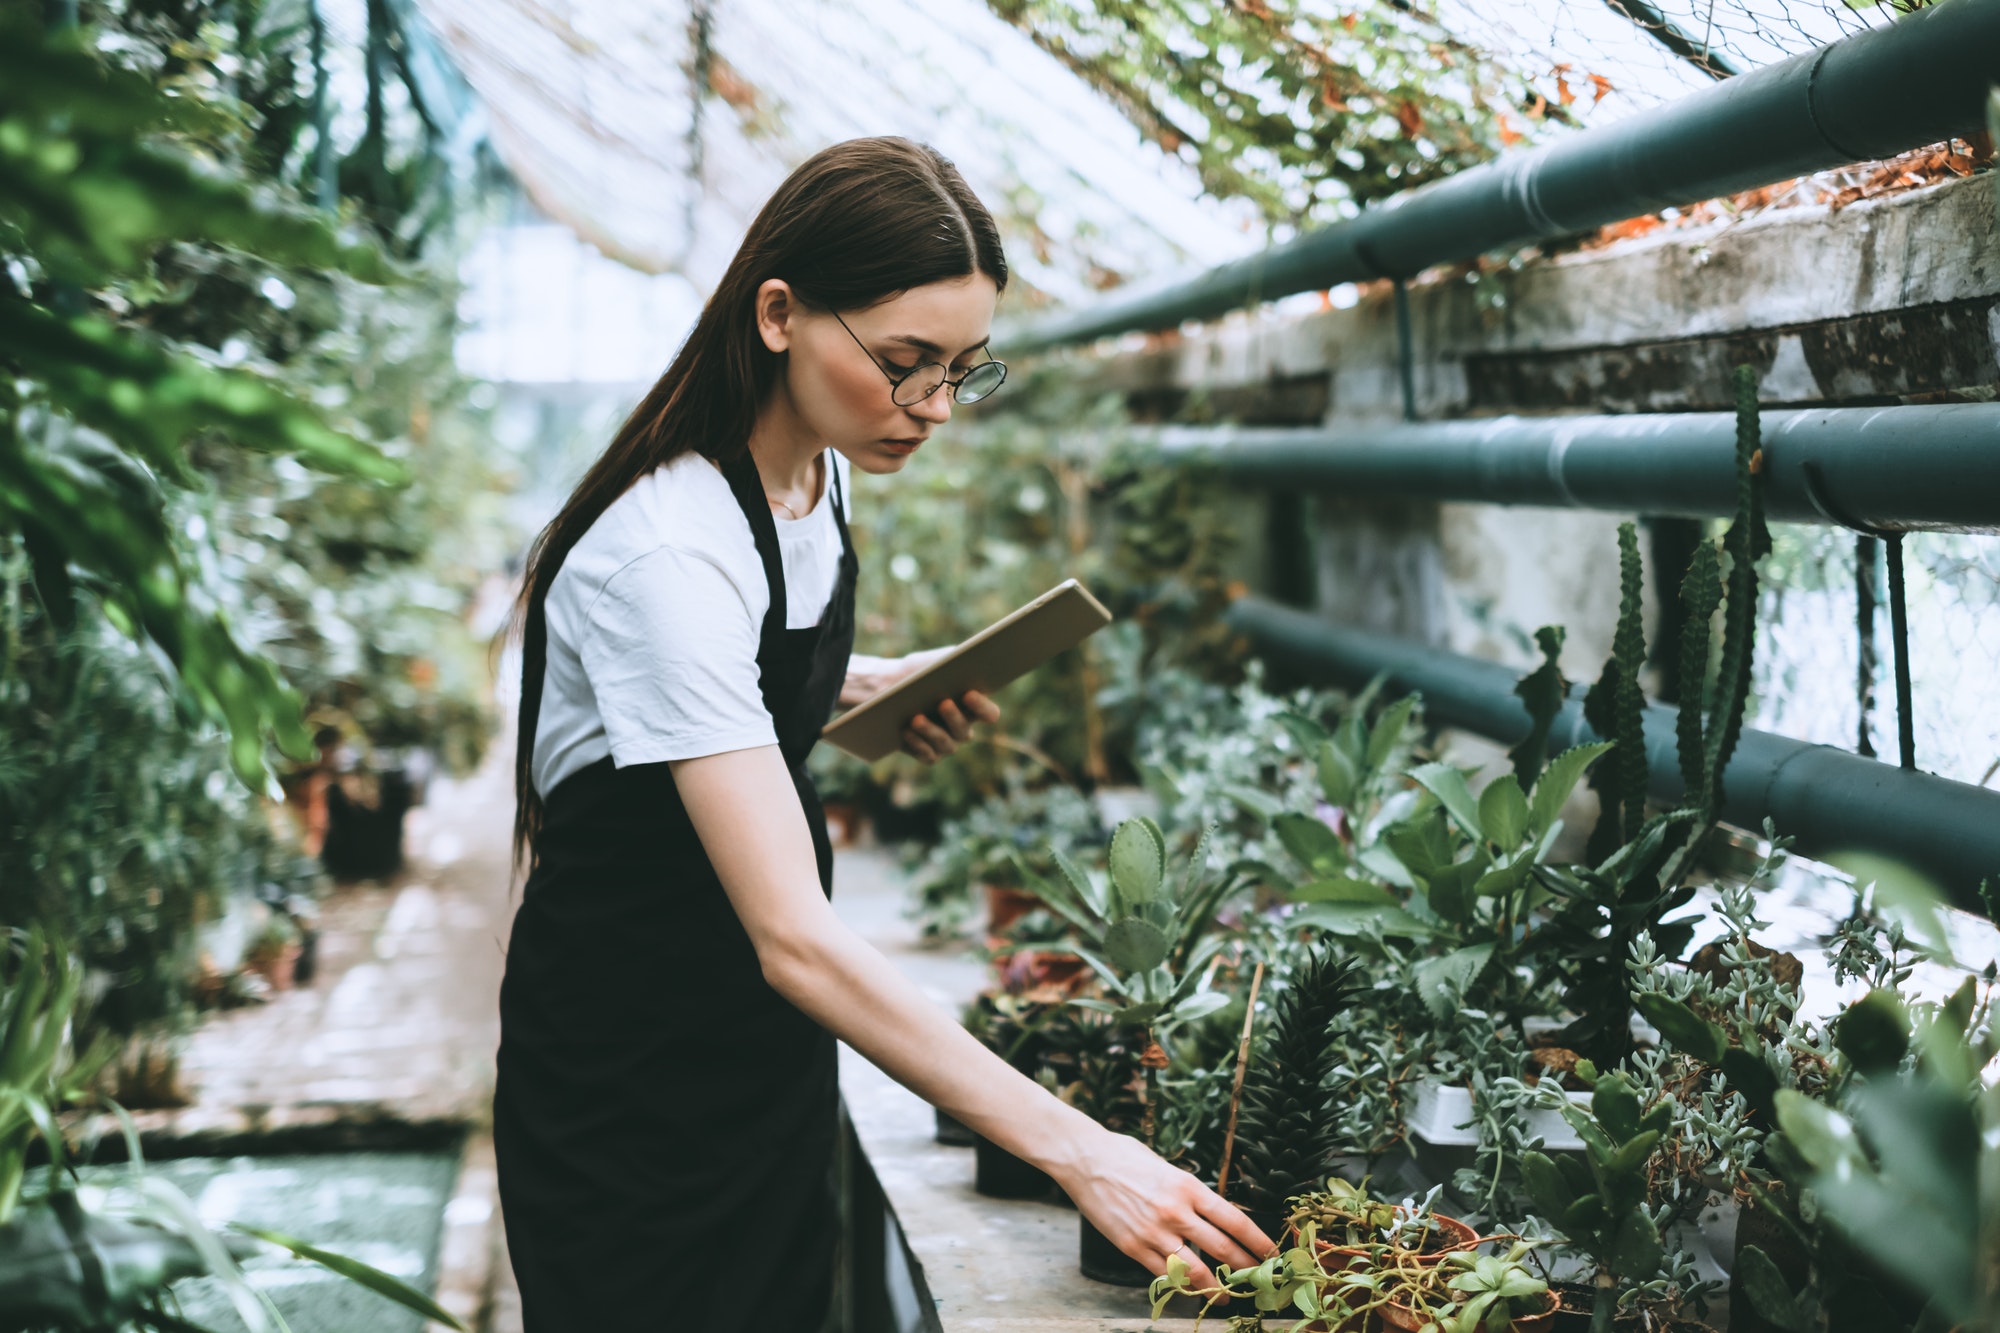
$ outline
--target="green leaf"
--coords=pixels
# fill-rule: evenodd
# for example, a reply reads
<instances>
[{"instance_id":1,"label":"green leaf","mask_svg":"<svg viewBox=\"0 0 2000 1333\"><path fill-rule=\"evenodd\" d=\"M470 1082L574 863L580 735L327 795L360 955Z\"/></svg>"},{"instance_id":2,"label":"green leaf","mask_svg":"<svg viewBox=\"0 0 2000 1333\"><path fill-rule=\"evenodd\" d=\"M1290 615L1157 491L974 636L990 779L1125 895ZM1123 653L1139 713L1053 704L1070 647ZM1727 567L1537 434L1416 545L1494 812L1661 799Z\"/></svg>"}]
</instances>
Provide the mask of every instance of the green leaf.
<instances>
[{"instance_id":1,"label":"green leaf","mask_svg":"<svg viewBox=\"0 0 2000 1333\"><path fill-rule=\"evenodd\" d=\"M1541 1152L1530 1150L1521 1154L1520 1165L1523 1183L1537 1208L1551 1218L1560 1218L1576 1203L1576 1196L1549 1156Z\"/></svg>"},{"instance_id":2,"label":"green leaf","mask_svg":"<svg viewBox=\"0 0 2000 1333\"><path fill-rule=\"evenodd\" d=\"M319 1248L285 1234L232 1222L232 1228L289 1251L296 1256L318 1264L428 1319L444 1324L453 1329L463 1330L464 1326L429 1297L388 1274L352 1258Z\"/></svg>"},{"instance_id":3,"label":"green leaf","mask_svg":"<svg viewBox=\"0 0 2000 1333\"><path fill-rule=\"evenodd\" d=\"M1777 1091L1773 1100L1779 1125L1794 1150L1816 1171L1830 1175L1869 1169L1867 1159L1852 1122L1839 1112L1791 1088Z\"/></svg>"},{"instance_id":4,"label":"green leaf","mask_svg":"<svg viewBox=\"0 0 2000 1333\"><path fill-rule=\"evenodd\" d=\"M1478 807L1478 824L1486 839L1506 849L1517 847L1527 831L1529 810L1527 798L1515 776L1510 772L1489 783L1480 796Z\"/></svg>"},{"instance_id":5,"label":"green leaf","mask_svg":"<svg viewBox=\"0 0 2000 1333\"><path fill-rule=\"evenodd\" d=\"M1337 834L1317 817L1287 811L1273 820L1273 829L1285 851L1316 876L1328 877L1348 862L1347 853Z\"/></svg>"},{"instance_id":6,"label":"green leaf","mask_svg":"<svg viewBox=\"0 0 2000 1333\"><path fill-rule=\"evenodd\" d=\"M1509 752L1518 784L1527 789L1541 771L1545 760L1549 732L1567 697L1568 683L1561 672L1558 660L1567 634L1562 626L1544 626L1535 631L1535 639L1542 656L1541 664L1517 683L1513 692L1522 699L1530 718L1530 732Z\"/></svg>"},{"instance_id":7,"label":"green leaf","mask_svg":"<svg viewBox=\"0 0 2000 1333\"><path fill-rule=\"evenodd\" d=\"M1258 789L1238 784L1230 784L1220 788L1221 793L1251 815L1267 823L1284 811L1283 803L1273 795Z\"/></svg>"},{"instance_id":8,"label":"green leaf","mask_svg":"<svg viewBox=\"0 0 2000 1333\"><path fill-rule=\"evenodd\" d=\"M1374 934L1393 937L1424 938L1434 934L1436 928L1398 906L1352 903L1314 903L1296 910L1287 919L1288 926L1313 927L1343 938L1364 937Z\"/></svg>"},{"instance_id":9,"label":"green leaf","mask_svg":"<svg viewBox=\"0 0 2000 1333\"><path fill-rule=\"evenodd\" d=\"M1626 1214L1620 1225L1607 1258L1613 1271L1627 1283L1641 1283L1651 1280L1658 1275L1665 1261L1664 1249L1656 1226L1644 1212L1636 1208Z\"/></svg>"},{"instance_id":10,"label":"green leaf","mask_svg":"<svg viewBox=\"0 0 2000 1333\"><path fill-rule=\"evenodd\" d=\"M1405 731L1418 704L1418 696L1410 695L1396 701L1385 708L1370 733L1365 755L1366 767L1372 772L1381 770L1393 754Z\"/></svg>"},{"instance_id":11,"label":"green leaf","mask_svg":"<svg viewBox=\"0 0 2000 1333\"><path fill-rule=\"evenodd\" d=\"M1275 714L1275 719L1297 744L1302 754L1310 755L1332 738L1332 733L1317 720L1294 710L1285 710Z\"/></svg>"},{"instance_id":12,"label":"green leaf","mask_svg":"<svg viewBox=\"0 0 2000 1333\"><path fill-rule=\"evenodd\" d=\"M1048 849L1056 865L1079 900L1100 918L1107 916L1108 906L1106 890L1096 882L1089 873L1060 848L1051 844Z\"/></svg>"},{"instance_id":13,"label":"green leaf","mask_svg":"<svg viewBox=\"0 0 2000 1333\"><path fill-rule=\"evenodd\" d=\"M1834 1044L1859 1072L1866 1074L1890 1072L1896 1069L1908 1050L1909 1018L1899 996L1892 990L1879 988L1871 991L1848 1007L1837 1019L1833 1031Z\"/></svg>"},{"instance_id":14,"label":"green leaf","mask_svg":"<svg viewBox=\"0 0 2000 1333\"><path fill-rule=\"evenodd\" d=\"M1490 962L1495 946L1490 942L1463 947L1443 955L1422 960L1411 971L1419 997L1440 1022L1462 1003L1466 993Z\"/></svg>"},{"instance_id":15,"label":"green leaf","mask_svg":"<svg viewBox=\"0 0 2000 1333\"><path fill-rule=\"evenodd\" d=\"M1729 1085L1761 1116L1769 1116L1774 1110L1774 1098L1778 1090L1777 1078L1768 1065L1758 1054L1741 1047L1731 1047L1724 1051L1720 1067Z\"/></svg>"},{"instance_id":16,"label":"green leaf","mask_svg":"<svg viewBox=\"0 0 2000 1333\"><path fill-rule=\"evenodd\" d=\"M1623 1144L1639 1133L1640 1102L1630 1082L1622 1073L1614 1072L1596 1081L1591 1106L1592 1111L1614 1142Z\"/></svg>"},{"instance_id":17,"label":"green leaf","mask_svg":"<svg viewBox=\"0 0 2000 1333\"><path fill-rule=\"evenodd\" d=\"M1453 862L1455 849L1443 814L1435 809L1427 809L1407 820L1391 825L1382 832L1381 841L1413 876L1427 876L1439 867Z\"/></svg>"},{"instance_id":18,"label":"green leaf","mask_svg":"<svg viewBox=\"0 0 2000 1333\"><path fill-rule=\"evenodd\" d=\"M1400 902L1391 891L1375 883L1342 876L1334 876L1313 881L1288 890L1285 896L1292 901L1302 903L1355 903L1393 905L1400 906Z\"/></svg>"},{"instance_id":19,"label":"green leaf","mask_svg":"<svg viewBox=\"0 0 2000 1333\"><path fill-rule=\"evenodd\" d=\"M1163 837L1151 822L1141 817L1122 822L1114 833L1108 855L1111 880L1119 902L1113 906L1114 913L1119 905L1130 906L1158 899L1165 877L1165 849Z\"/></svg>"},{"instance_id":20,"label":"green leaf","mask_svg":"<svg viewBox=\"0 0 2000 1333\"><path fill-rule=\"evenodd\" d=\"M1470 918L1475 896L1475 887L1484 877L1489 861L1482 849L1468 860L1437 867L1425 878L1426 902L1442 919L1455 923L1464 923Z\"/></svg>"},{"instance_id":21,"label":"green leaf","mask_svg":"<svg viewBox=\"0 0 2000 1333\"><path fill-rule=\"evenodd\" d=\"M1456 768L1442 763L1428 763L1411 771L1410 777L1435 795L1445 810L1468 836L1478 838L1483 837L1478 806L1467 787L1464 774Z\"/></svg>"},{"instance_id":22,"label":"green leaf","mask_svg":"<svg viewBox=\"0 0 2000 1333\"><path fill-rule=\"evenodd\" d=\"M1103 941L1104 952L1113 964L1128 975L1145 972L1159 966L1167 957L1171 947L1169 936L1159 926L1139 918L1127 918L1113 923L1106 932Z\"/></svg>"},{"instance_id":23,"label":"green leaf","mask_svg":"<svg viewBox=\"0 0 2000 1333\"><path fill-rule=\"evenodd\" d=\"M1754 1313L1784 1333L1810 1333L1813 1323L1802 1301L1793 1292L1780 1271L1764 1250L1754 1245L1745 1245L1739 1250L1736 1266L1732 1272L1732 1286L1742 1293Z\"/></svg>"},{"instance_id":24,"label":"green leaf","mask_svg":"<svg viewBox=\"0 0 2000 1333\"><path fill-rule=\"evenodd\" d=\"M1634 996L1634 1005L1644 1019L1661 1033L1664 1039L1682 1051L1707 1065L1719 1065L1727 1048L1727 1037L1721 1028L1698 1015L1685 1003L1657 993L1644 993Z\"/></svg>"},{"instance_id":25,"label":"green leaf","mask_svg":"<svg viewBox=\"0 0 2000 1333\"><path fill-rule=\"evenodd\" d=\"M1609 742L1574 747L1556 756L1535 783L1530 802L1529 827L1539 837L1559 818L1564 805L1589 766L1613 747Z\"/></svg>"},{"instance_id":26,"label":"green leaf","mask_svg":"<svg viewBox=\"0 0 2000 1333\"><path fill-rule=\"evenodd\" d=\"M1338 807L1347 807L1353 803L1360 781L1360 774L1353 760L1335 742L1329 741L1320 746L1317 759L1317 770L1322 792L1329 803Z\"/></svg>"}]
</instances>

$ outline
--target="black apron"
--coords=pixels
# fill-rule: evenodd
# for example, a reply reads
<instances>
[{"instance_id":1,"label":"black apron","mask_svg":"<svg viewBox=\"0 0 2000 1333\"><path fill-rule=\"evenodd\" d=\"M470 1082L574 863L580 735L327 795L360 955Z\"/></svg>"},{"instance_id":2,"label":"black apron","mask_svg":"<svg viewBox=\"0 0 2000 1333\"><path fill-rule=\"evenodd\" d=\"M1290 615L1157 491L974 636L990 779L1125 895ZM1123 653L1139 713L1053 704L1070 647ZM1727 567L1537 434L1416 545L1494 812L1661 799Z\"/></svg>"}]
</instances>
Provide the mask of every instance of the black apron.
<instances>
[{"instance_id":1,"label":"black apron","mask_svg":"<svg viewBox=\"0 0 2000 1333\"><path fill-rule=\"evenodd\" d=\"M684 809L667 762L615 767L608 756L565 778L547 796L536 861L513 925L502 992L494 1130L504 1222L528 1332L758 1328L776 1333L818 1333L830 1300L837 1222L831 1187L838 1107L834 1039L773 990ZM837 587L819 626L789 630L777 533L754 462L747 450L723 469L753 533L771 593L757 657L763 698L811 831L823 890L831 895L832 855L824 815L804 762L836 703L852 647L856 562L836 471L828 486L843 549ZM747 1283L746 1300L717 1292L724 1283Z\"/></svg>"}]
</instances>

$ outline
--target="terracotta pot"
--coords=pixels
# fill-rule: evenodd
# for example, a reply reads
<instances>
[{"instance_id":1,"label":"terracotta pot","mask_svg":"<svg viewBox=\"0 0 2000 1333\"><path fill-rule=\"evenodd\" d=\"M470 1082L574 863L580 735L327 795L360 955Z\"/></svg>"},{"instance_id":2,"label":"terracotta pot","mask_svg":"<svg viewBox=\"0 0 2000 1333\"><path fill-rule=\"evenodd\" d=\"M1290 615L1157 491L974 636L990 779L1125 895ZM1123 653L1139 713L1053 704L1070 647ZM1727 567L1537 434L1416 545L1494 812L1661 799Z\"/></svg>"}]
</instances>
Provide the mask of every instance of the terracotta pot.
<instances>
[{"instance_id":1,"label":"terracotta pot","mask_svg":"<svg viewBox=\"0 0 2000 1333\"><path fill-rule=\"evenodd\" d=\"M1516 1316L1508 1326L1512 1333L1549 1333L1557 1316L1559 1301L1554 1292L1543 1292L1543 1310L1533 1314ZM1424 1321L1412 1307L1392 1301L1380 1308L1378 1312L1384 1327L1410 1333L1416 1333Z\"/></svg>"},{"instance_id":2,"label":"terracotta pot","mask_svg":"<svg viewBox=\"0 0 2000 1333\"><path fill-rule=\"evenodd\" d=\"M1040 899L1033 894L1016 887L986 883L983 887L987 913L987 934L999 935L1023 916L1041 906Z\"/></svg>"},{"instance_id":3,"label":"terracotta pot","mask_svg":"<svg viewBox=\"0 0 2000 1333\"><path fill-rule=\"evenodd\" d=\"M1442 1234L1443 1244L1435 1250L1411 1256L1413 1261L1422 1267L1437 1264L1448 1253L1468 1247L1478 1239L1478 1233L1466 1223L1446 1215L1434 1214L1433 1218ZM1335 1246L1325 1241L1316 1241L1323 1265L1330 1269L1341 1267L1363 1267L1371 1261L1370 1249L1363 1247L1349 1247ZM1346 1258L1345 1266L1334 1262L1336 1258ZM1407 1211L1399 1207L1398 1213Z\"/></svg>"}]
</instances>

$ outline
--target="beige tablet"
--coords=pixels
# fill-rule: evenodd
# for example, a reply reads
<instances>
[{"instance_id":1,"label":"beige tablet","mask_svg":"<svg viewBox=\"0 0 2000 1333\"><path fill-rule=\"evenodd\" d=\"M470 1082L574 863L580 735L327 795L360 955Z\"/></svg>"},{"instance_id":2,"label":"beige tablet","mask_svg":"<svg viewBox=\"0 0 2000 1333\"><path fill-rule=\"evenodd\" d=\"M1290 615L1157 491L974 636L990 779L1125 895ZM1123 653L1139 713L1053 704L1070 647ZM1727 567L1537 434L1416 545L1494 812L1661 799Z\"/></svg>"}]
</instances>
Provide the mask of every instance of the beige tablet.
<instances>
[{"instance_id":1,"label":"beige tablet","mask_svg":"<svg viewBox=\"0 0 2000 1333\"><path fill-rule=\"evenodd\" d=\"M1069 579L970 638L934 662L841 714L823 729L823 737L869 763L901 750L903 728L917 715L970 690L993 693L1111 622L1111 613L1075 579Z\"/></svg>"}]
</instances>

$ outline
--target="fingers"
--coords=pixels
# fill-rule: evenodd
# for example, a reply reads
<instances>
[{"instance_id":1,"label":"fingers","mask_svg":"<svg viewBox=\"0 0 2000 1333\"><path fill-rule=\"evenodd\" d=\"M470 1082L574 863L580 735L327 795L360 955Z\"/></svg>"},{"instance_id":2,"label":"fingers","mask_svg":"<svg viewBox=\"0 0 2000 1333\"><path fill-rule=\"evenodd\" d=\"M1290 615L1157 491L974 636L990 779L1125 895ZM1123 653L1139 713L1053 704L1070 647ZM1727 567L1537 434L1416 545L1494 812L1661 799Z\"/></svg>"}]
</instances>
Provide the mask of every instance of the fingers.
<instances>
[{"instance_id":1,"label":"fingers","mask_svg":"<svg viewBox=\"0 0 2000 1333\"><path fill-rule=\"evenodd\" d=\"M1197 1213L1249 1252L1253 1263L1277 1251L1280 1245L1267 1235L1240 1210L1210 1190L1204 1189L1196 1202ZM1216 1253L1227 1260L1228 1254L1212 1249L1209 1253Z\"/></svg>"},{"instance_id":2,"label":"fingers","mask_svg":"<svg viewBox=\"0 0 2000 1333\"><path fill-rule=\"evenodd\" d=\"M1183 1241L1164 1253L1155 1248L1142 1245L1137 1248L1144 1253L1130 1253L1132 1257L1157 1276L1166 1275L1169 1260L1176 1255L1187 1265L1191 1289L1196 1291L1211 1290L1220 1284L1213 1273L1202 1261L1194 1246Z\"/></svg>"},{"instance_id":3,"label":"fingers","mask_svg":"<svg viewBox=\"0 0 2000 1333\"><path fill-rule=\"evenodd\" d=\"M1267 1250L1257 1251L1243 1244L1197 1215L1187 1225L1187 1241L1208 1256L1236 1269L1255 1267Z\"/></svg>"},{"instance_id":4,"label":"fingers","mask_svg":"<svg viewBox=\"0 0 2000 1333\"><path fill-rule=\"evenodd\" d=\"M1001 710L990 698L977 691L969 691L959 700L946 699L937 706L935 719L928 714L918 714L906 727L904 733L904 751L928 764L954 753L959 744L971 739L975 723L997 723Z\"/></svg>"},{"instance_id":5,"label":"fingers","mask_svg":"<svg viewBox=\"0 0 2000 1333\"><path fill-rule=\"evenodd\" d=\"M970 712L977 721L993 724L999 721L1001 714L999 706L983 693L976 691L969 691L960 698L959 703L963 708Z\"/></svg>"}]
</instances>

